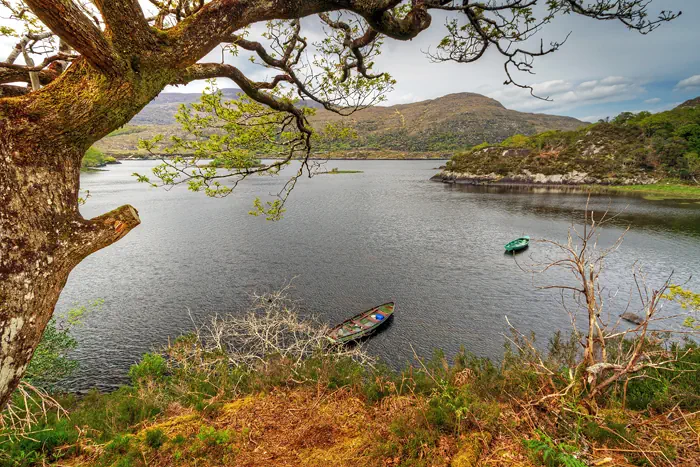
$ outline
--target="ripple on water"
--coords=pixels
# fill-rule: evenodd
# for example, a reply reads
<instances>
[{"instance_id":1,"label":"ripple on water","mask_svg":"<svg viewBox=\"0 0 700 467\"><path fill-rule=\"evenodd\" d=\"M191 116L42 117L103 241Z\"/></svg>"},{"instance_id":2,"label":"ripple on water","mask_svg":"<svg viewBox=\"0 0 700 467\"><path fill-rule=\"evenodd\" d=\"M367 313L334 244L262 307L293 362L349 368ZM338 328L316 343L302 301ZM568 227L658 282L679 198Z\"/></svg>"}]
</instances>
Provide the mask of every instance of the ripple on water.
<instances>
[{"instance_id":1,"label":"ripple on water","mask_svg":"<svg viewBox=\"0 0 700 467\"><path fill-rule=\"evenodd\" d=\"M284 221L273 223L247 215L255 197L277 192L283 180L264 177L247 180L228 198L217 201L179 187L167 192L135 183L131 173L149 171L154 162L125 162L104 172L85 174L80 183L92 194L82 214L93 217L128 202L138 209L143 223L120 242L87 258L71 275L58 306L59 313L73 305L102 297L105 302L102 310L87 318L84 326L78 329L80 371L70 383L71 389L110 388L123 382L129 366L143 353L192 328L192 320L201 320L214 313L237 312L245 308L251 292L277 288L296 276L294 293L305 309L332 324L390 298L399 304L394 325L368 344L371 351L399 365L413 357L411 347L427 357L436 346L453 355L461 345L477 354L498 358L502 352L505 318L523 330L534 330L544 337L555 329L566 328L569 320L551 291L536 290L535 285L570 280L563 272L535 278L519 268L513 257L503 255L503 245L519 235L564 240L571 221L582 217L587 195L577 192L490 189L446 185L428 181L438 163L434 161L334 161L332 166L364 173L301 180L290 199ZM621 249L611 257L605 279L610 293L609 310L615 314L627 302L632 264L639 259L649 273L649 280L659 282L673 269L680 280L700 271L700 205L649 201L636 197L592 196L589 206L599 214L607 210L618 215L602 235L601 243L612 242L628 224L632 226ZM546 246L534 243L526 254L517 256L518 264L542 258ZM700 290L698 278L688 284Z\"/></svg>"}]
</instances>

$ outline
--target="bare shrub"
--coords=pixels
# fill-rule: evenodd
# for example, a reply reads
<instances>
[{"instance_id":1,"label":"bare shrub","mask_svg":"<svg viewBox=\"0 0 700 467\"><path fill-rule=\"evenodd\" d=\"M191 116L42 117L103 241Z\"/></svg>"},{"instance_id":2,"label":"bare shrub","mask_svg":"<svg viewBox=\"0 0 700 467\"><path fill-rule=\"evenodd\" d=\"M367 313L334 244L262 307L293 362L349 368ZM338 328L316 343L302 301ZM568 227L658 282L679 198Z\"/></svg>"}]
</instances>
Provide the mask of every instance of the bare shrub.
<instances>
[{"instance_id":1,"label":"bare shrub","mask_svg":"<svg viewBox=\"0 0 700 467\"><path fill-rule=\"evenodd\" d=\"M328 338L329 327L313 317L303 317L299 312L298 305L288 297L289 285L278 291L266 294L255 295L250 309L242 315L230 314L213 316L208 322L197 326L195 333L198 342L204 352L218 352L224 354L231 365L252 370L267 366L270 358L275 357L283 359L295 367L301 365L304 360L313 357L350 358L360 363L372 366L376 360L366 353L361 344L347 345L337 345Z\"/></svg>"},{"instance_id":2,"label":"bare shrub","mask_svg":"<svg viewBox=\"0 0 700 467\"><path fill-rule=\"evenodd\" d=\"M672 370L672 365L686 355L661 345L665 340L699 334L700 330L687 327L680 331L674 323L667 327L664 323L672 322L684 317L687 313L661 314L664 302L668 300L667 292L671 286L672 271L665 281L655 286L649 286L645 272L636 262L630 273L633 284L629 299L623 309L611 310L607 300L610 293L601 282L601 275L611 254L621 246L628 228L609 247L601 247L599 243L602 227L613 219L606 212L597 220L586 204L584 222L581 228L572 223L565 242L542 240L538 242L552 247L543 261L537 261L525 270L534 273L542 273L555 269L569 272L573 282L541 286L540 289L555 289L561 292L561 304L570 317L573 336L580 344L581 358L577 359L563 391L545 396L548 398L565 395L574 388L585 388L587 400L591 400L612 385L619 382L626 386L631 379L644 377L644 369ZM519 333L511 326L518 338L511 340L521 352L536 357L528 359L538 372L549 379L558 372L541 355L531 339ZM622 315L632 316L636 326L622 326ZM576 319L581 316L585 317L583 329L579 329ZM638 307L637 314L629 311L634 307Z\"/></svg>"},{"instance_id":3,"label":"bare shrub","mask_svg":"<svg viewBox=\"0 0 700 467\"><path fill-rule=\"evenodd\" d=\"M24 379L18 386L14 397L0 415L0 432L7 433L10 439L17 439L22 438L33 439L34 429L41 421L47 421L50 414L54 414L57 419L68 416L68 412L64 409L58 401L42 388L34 386Z\"/></svg>"}]
</instances>

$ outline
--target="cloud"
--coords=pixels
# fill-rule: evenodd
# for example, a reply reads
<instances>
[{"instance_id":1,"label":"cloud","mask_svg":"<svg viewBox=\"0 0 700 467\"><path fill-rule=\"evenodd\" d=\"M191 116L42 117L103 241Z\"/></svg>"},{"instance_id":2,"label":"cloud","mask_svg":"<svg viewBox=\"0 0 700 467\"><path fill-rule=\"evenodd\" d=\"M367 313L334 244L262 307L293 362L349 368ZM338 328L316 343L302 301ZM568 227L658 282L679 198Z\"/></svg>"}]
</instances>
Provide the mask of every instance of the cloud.
<instances>
[{"instance_id":1,"label":"cloud","mask_svg":"<svg viewBox=\"0 0 700 467\"><path fill-rule=\"evenodd\" d=\"M674 89L677 90L691 90L696 88L700 88L700 74L698 74L685 79L678 82Z\"/></svg>"},{"instance_id":2,"label":"cloud","mask_svg":"<svg viewBox=\"0 0 700 467\"><path fill-rule=\"evenodd\" d=\"M544 111L549 112L564 111L586 105L634 100L647 92L643 85L639 82L620 76L610 76L578 83L562 80L550 81L533 84L533 90L534 94L541 97L549 97L550 101L532 98L527 91L514 87L487 92L488 96L500 101L506 107L524 111Z\"/></svg>"},{"instance_id":3,"label":"cloud","mask_svg":"<svg viewBox=\"0 0 700 467\"><path fill-rule=\"evenodd\" d=\"M657 104L663 100L661 98L655 97L656 98L651 98L644 101L645 104L649 104L654 105L652 104Z\"/></svg>"}]
</instances>

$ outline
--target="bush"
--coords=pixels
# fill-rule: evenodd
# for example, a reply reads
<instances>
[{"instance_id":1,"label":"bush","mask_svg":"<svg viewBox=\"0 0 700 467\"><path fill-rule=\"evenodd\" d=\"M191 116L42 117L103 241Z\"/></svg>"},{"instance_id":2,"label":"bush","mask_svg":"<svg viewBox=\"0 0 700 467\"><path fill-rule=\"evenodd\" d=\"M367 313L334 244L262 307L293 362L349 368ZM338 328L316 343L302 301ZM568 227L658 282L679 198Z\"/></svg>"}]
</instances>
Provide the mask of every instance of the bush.
<instances>
[{"instance_id":1,"label":"bush","mask_svg":"<svg viewBox=\"0 0 700 467\"><path fill-rule=\"evenodd\" d=\"M159 449L167 441L167 437L161 428L154 428L146 431L146 436L145 441L148 446L153 449Z\"/></svg>"},{"instance_id":2,"label":"bush","mask_svg":"<svg viewBox=\"0 0 700 467\"><path fill-rule=\"evenodd\" d=\"M540 431L537 439L523 440L523 445L530 453L532 458L537 461L548 467L586 467L586 464L578 459L573 455L578 449L574 446L562 443L555 443L549 436Z\"/></svg>"},{"instance_id":3,"label":"bush","mask_svg":"<svg viewBox=\"0 0 700 467\"><path fill-rule=\"evenodd\" d=\"M671 350L679 360L667 366L668 370L651 368L647 369L637 378L630 380L628 384L626 401L629 408L636 410L654 410L660 412L669 410L676 406L692 412L700 410L700 378L697 377L700 366L700 349L697 343L689 341L681 345L675 344Z\"/></svg>"},{"instance_id":4,"label":"bush","mask_svg":"<svg viewBox=\"0 0 700 467\"><path fill-rule=\"evenodd\" d=\"M46 389L53 389L58 383L71 375L78 367L77 361L69 357L70 352L76 348L78 343L71 335L71 329L81 324L84 317L88 314L99 310L104 301L100 299L83 306L75 306L63 315L53 317L47 325L41 340L35 351L23 378L34 386Z\"/></svg>"},{"instance_id":5,"label":"bush","mask_svg":"<svg viewBox=\"0 0 700 467\"><path fill-rule=\"evenodd\" d=\"M58 448L74 445L78 438L79 433L65 418L54 423L43 423L34 427L31 437L25 437L11 438L0 435L0 441L4 452L0 453L0 465L4 465L16 467L33 465L41 459L46 459L53 461L74 453L77 448L73 447L59 450Z\"/></svg>"},{"instance_id":6,"label":"bush","mask_svg":"<svg viewBox=\"0 0 700 467\"><path fill-rule=\"evenodd\" d=\"M164 401L149 400L142 394L138 394L134 388L124 387L110 394L102 394L97 391L91 391L81 400L79 406L71 411L71 422L77 426L88 426L98 434L96 438L100 441L108 441L114 437L130 430L134 425L150 419L161 413L164 408Z\"/></svg>"},{"instance_id":7,"label":"bush","mask_svg":"<svg viewBox=\"0 0 700 467\"><path fill-rule=\"evenodd\" d=\"M82 159L81 166L82 169L87 169L99 167L103 166L106 162L106 157L104 153L94 147L90 147L86 152Z\"/></svg>"},{"instance_id":8,"label":"bush","mask_svg":"<svg viewBox=\"0 0 700 467\"><path fill-rule=\"evenodd\" d=\"M158 381L163 379L167 372L167 363L165 359L162 355L149 353L143 355L141 361L137 364L132 365L129 371L129 376L135 386L147 380L151 380Z\"/></svg>"},{"instance_id":9,"label":"bush","mask_svg":"<svg viewBox=\"0 0 700 467\"><path fill-rule=\"evenodd\" d=\"M528 147L531 143L530 138L524 135L520 134L516 134L504 140L500 145L504 147L514 147L519 148Z\"/></svg>"},{"instance_id":10,"label":"bush","mask_svg":"<svg viewBox=\"0 0 700 467\"><path fill-rule=\"evenodd\" d=\"M231 440L231 433L227 430L217 430L213 427L209 426L201 426L197 438L203 443L207 446L212 447L220 446L229 443Z\"/></svg>"},{"instance_id":11,"label":"bush","mask_svg":"<svg viewBox=\"0 0 700 467\"><path fill-rule=\"evenodd\" d=\"M117 435L105 448L108 453L119 454L126 454L129 450L132 437L131 435Z\"/></svg>"}]
</instances>

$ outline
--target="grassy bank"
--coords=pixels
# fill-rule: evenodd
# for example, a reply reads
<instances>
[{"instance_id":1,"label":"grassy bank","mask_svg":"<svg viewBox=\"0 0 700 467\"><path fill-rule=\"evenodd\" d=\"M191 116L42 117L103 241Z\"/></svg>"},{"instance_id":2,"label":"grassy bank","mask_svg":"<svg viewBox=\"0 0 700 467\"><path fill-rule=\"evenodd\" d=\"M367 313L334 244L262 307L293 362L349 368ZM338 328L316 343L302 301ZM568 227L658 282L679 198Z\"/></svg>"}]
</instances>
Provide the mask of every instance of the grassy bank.
<instances>
[{"instance_id":1,"label":"grassy bank","mask_svg":"<svg viewBox=\"0 0 700 467\"><path fill-rule=\"evenodd\" d=\"M68 414L49 411L43 416L34 405L37 421L22 436L8 429L0 432L0 466L56 465L65 466L328 466L467 466L487 465L584 467L590 465L695 466L700 453L697 435L700 430L700 380L696 378L700 352L692 343L666 349L681 357L670 371L648 370L647 376L613 388L594 401L586 400L582 388L573 388L567 396L555 396L563 392L578 344L555 335L546 354L530 353L516 336L516 346L507 349L501 364L462 352L449 362L441 353L396 372L376 362L362 361L361 349L346 354L320 347L300 359L286 351L244 365L244 354L232 354L192 335L179 338L161 354L149 354L130 369L131 384L109 394L93 392L83 397L65 396L59 398ZM306 322L290 327L307 332Z\"/></svg>"},{"instance_id":2,"label":"grassy bank","mask_svg":"<svg viewBox=\"0 0 700 467\"><path fill-rule=\"evenodd\" d=\"M635 185L613 186L603 188L591 186L587 188L626 193L637 193L645 195L646 198L659 200L668 199L681 199L700 200L700 185L691 185L683 184L677 181L665 182L647 185Z\"/></svg>"},{"instance_id":3,"label":"grassy bank","mask_svg":"<svg viewBox=\"0 0 700 467\"><path fill-rule=\"evenodd\" d=\"M675 375L661 376L659 382L631 383L627 390L627 409L622 409L622 391L612 394L596 413L580 401L533 403L550 393L547 380L529 370L521 355L509 354L501 366L463 353L450 364L439 354L432 360L399 373L380 368L370 369L349 359L311 358L299 366L280 359L269 359L264 369L253 372L231 369L219 356L200 354L199 368L174 366L160 356L150 355L131 369L133 384L110 394L92 393L79 400L71 396L62 400L71 415L59 419L51 414L24 439L3 438L2 465L121 466L254 466L263 465L442 466L511 465L515 466L658 465L691 466L700 456L696 435L699 430L697 380L687 377L672 389L668 383L700 359L697 348ZM168 353L171 361L191 349L193 341L182 338ZM693 399L682 391L695 391Z\"/></svg>"}]
</instances>

